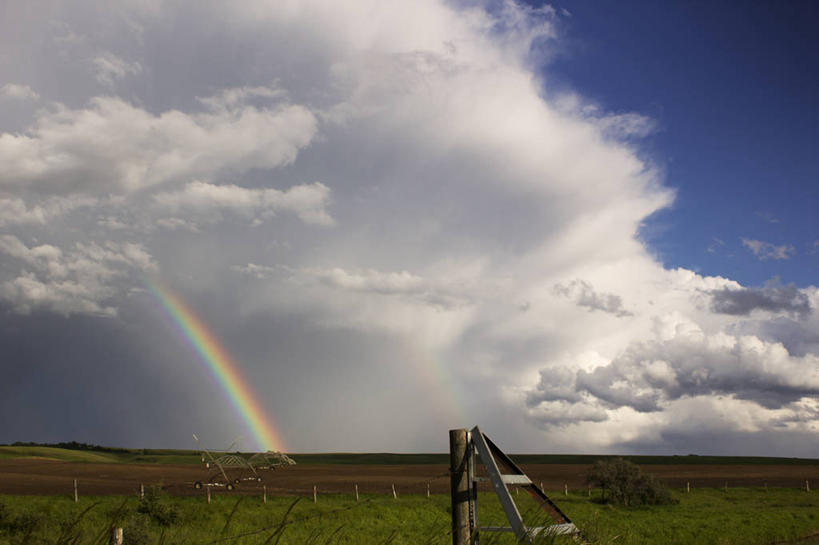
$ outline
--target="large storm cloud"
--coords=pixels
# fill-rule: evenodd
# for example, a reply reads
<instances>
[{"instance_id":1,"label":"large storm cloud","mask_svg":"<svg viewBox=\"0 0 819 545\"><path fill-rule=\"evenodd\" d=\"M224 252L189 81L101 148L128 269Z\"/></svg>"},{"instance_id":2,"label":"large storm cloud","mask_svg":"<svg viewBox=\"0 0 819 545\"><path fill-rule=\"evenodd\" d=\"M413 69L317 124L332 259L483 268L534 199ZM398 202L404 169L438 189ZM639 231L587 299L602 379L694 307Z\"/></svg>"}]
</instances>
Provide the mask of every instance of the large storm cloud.
<instances>
[{"instance_id":1,"label":"large storm cloud","mask_svg":"<svg viewBox=\"0 0 819 545\"><path fill-rule=\"evenodd\" d=\"M77 384L65 368L114 370L142 385L159 383L157 406L171 416L160 427L132 424L134 434L109 434L124 413L135 423L145 411L140 391L123 391L118 412L83 410L86 427L66 426L37 411L0 433L0 440L72 439L105 442L111 437L141 446L186 445L192 430L227 444L244 425L174 333L144 289L143 277L155 274L180 294L220 338L253 385L292 450L445 450L447 428L479 424L513 450L616 450L631 445L671 449L685 436L691 449L732 450L710 427L699 434L682 415L719 409L721 437L753 432L760 438L815 430L819 366L815 340L779 339L772 324L785 318L806 331L815 330L816 290L790 286L748 287L728 279L662 267L638 236L645 219L673 202L674 194L639 144L655 124L638 113L609 113L574 93L552 87L545 59L561 48L561 14L547 8L535 10L506 1L471 7L434 0L411 2L354 1L281 3L244 0L225 4L205 2L127 2L103 7L82 1L50 4L38 15L14 6L0 28L21 55L0 57L0 142L0 296L4 304L3 343L15 343L18 362L37 368L0 400L3 412L57 375L90 407L111 401L91 382ZM65 361L53 355L70 341L54 332L56 315L71 324L73 357ZM56 345L47 358L25 338ZM116 329L99 351L94 331ZM802 439L792 454L807 454L812 442Z\"/></svg>"}]
</instances>

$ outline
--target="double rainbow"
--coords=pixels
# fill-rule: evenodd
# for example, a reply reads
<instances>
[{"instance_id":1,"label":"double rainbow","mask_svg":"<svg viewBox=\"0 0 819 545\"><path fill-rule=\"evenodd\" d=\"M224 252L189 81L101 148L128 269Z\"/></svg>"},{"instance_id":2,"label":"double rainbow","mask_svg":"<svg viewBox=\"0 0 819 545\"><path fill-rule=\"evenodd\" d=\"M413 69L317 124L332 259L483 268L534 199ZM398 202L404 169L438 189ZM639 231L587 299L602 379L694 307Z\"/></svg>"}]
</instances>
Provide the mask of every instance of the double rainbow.
<instances>
[{"instance_id":1,"label":"double rainbow","mask_svg":"<svg viewBox=\"0 0 819 545\"><path fill-rule=\"evenodd\" d=\"M221 345L215 336L180 298L157 280L146 278L145 283L150 292L154 295L174 322L188 343L192 346L226 393L232 405L244 421L262 450L284 450L284 443L271 420L242 376L239 367Z\"/></svg>"}]
</instances>

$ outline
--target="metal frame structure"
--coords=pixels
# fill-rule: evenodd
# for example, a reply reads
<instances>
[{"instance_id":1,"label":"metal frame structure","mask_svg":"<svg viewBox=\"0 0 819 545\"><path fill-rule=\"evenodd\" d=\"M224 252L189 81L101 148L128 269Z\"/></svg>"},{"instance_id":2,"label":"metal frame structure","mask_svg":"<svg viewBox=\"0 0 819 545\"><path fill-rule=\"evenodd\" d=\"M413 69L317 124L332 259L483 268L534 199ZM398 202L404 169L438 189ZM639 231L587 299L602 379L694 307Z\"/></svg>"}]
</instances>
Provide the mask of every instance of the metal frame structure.
<instances>
[{"instance_id":1,"label":"metal frame structure","mask_svg":"<svg viewBox=\"0 0 819 545\"><path fill-rule=\"evenodd\" d=\"M242 482L249 481L261 483L263 479L258 470L275 470L277 466L295 465L295 461L285 454L277 451L270 451L262 453L256 453L246 457L238 453L234 454L225 453L220 456L216 457L202 445L202 461L210 472L206 481L198 481L194 482L194 488L199 489L203 487L224 487L229 491L234 490L235 486ZM201 445L198 438L194 433L193 438ZM235 441L226 450L230 449L235 445Z\"/></svg>"},{"instance_id":2,"label":"metal frame structure","mask_svg":"<svg viewBox=\"0 0 819 545\"><path fill-rule=\"evenodd\" d=\"M478 545L480 532L513 532L519 541L531 542L536 535L548 535L571 534L582 539L579 530L571 521L525 473L476 426L468 432L467 449L467 467L469 486L469 528L473 543ZM510 524L510 527L478 526L477 495L478 482L490 481ZM508 488L509 485L516 485L522 488L537 501L546 513L556 522L552 525L540 527L527 527L524 522ZM484 466L489 477L477 477L476 472L476 464L480 461ZM499 466L503 466L506 472L502 474Z\"/></svg>"}]
</instances>

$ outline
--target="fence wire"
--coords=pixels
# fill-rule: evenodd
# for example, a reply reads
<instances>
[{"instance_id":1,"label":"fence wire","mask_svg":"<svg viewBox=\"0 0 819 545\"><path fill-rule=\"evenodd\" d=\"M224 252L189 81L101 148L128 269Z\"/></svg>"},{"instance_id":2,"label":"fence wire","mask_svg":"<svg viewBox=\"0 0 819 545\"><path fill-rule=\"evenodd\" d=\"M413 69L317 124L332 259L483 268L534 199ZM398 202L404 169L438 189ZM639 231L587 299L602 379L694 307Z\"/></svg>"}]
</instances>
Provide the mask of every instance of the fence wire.
<instances>
[{"instance_id":1,"label":"fence wire","mask_svg":"<svg viewBox=\"0 0 819 545\"><path fill-rule=\"evenodd\" d=\"M221 538L208 542L202 545L213 545L264 533L272 530L274 535L283 530L286 526L305 523L312 520L318 519L338 513L343 512L351 511L369 504L387 503L396 500L391 500L387 497L381 498L370 497L360 501L356 501L350 505L337 508L296 519L287 520L287 517L298 502L309 499L307 496L300 496L293 502L285 513L283 520L276 524L261 528L255 530ZM450 476L450 471L441 474L429 477L410 483L403 483L406 485L422 485L434 480ZM445 535L451 534L451 529L444 534Z\"/></svg>"}]
</instances>

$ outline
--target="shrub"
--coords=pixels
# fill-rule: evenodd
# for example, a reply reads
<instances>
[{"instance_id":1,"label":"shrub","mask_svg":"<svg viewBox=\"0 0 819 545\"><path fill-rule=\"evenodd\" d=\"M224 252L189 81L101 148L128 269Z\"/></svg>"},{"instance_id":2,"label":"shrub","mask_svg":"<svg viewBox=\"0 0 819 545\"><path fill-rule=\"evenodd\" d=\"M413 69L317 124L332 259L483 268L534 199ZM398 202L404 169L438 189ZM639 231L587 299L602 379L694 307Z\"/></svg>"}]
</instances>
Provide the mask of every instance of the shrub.
<instances>
[{"instance_id":1,"label":"shrub","mask_svg":"<svg viewBox=\"0 0 819 545\"><path fill-rule=\"evenodd\" d=\"M167 504L162 498L161 488L155 485L145 492L145 496L140 501L139 507L137 509L138 513L147 515L157 524L164 527L168 527L178 520L178 511L173 507Z\"/></svg>"},{"instance_id":2,"label":"shrub","mask_svg":"<svg viewBox=\"0 0 819 545\"><path fill-rule=\"evenodd\" d=\"M619 458L614 460L599 460L594 464L587 477L587 482L602 488L604 501L609 494L609 500L626 506L670 504L674 502L669 491L652 475L643 473L639 467L631 462Z\"/></svg>"}]
</instances>

